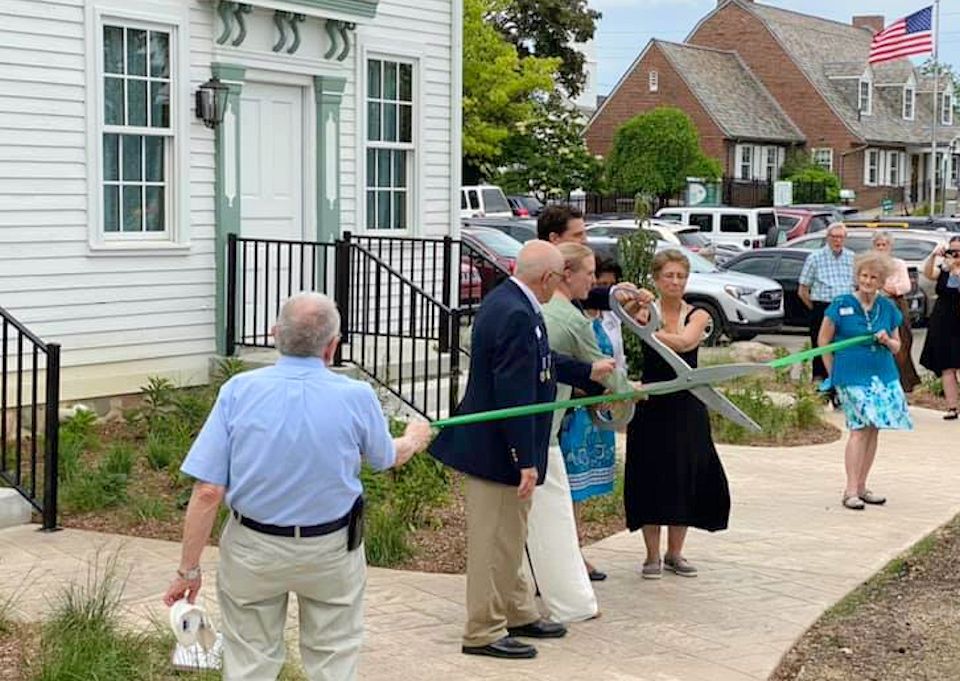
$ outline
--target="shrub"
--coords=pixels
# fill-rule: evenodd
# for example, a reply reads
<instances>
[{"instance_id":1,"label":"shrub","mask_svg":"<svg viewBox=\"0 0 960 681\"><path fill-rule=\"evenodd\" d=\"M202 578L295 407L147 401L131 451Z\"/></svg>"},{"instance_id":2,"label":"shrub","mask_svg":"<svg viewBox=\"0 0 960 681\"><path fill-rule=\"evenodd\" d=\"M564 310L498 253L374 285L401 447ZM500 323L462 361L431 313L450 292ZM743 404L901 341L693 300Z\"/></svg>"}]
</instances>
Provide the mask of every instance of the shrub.
<instances>
[{"instance_id":1,"label":"shrub","mask_svg":"<svg viewBox=\"0 0 960 681\"><path fill-rule=\"evenodd\" d=\"M125 442L119 442L114 444L95 468L80 467L70 477L63 477L61 495L65 508L75 512L85 512L115 506L126 500L126 489L132 468L135 453L132 446Z\"/></svg>"},{"instance_id":2,"label":"shrub","mask_svg":"<svg viewBox=\"0 0 960 681\"><path fill-rule=\"evenodd\" d=\"M389 567L400 563L409 558L412 552L408 542L409 525L403 521L389 504L372 505L366 513L366 520L364 540L367 561L374 566Z\"/></svg>"},{"instance_id":3,"label":"shrub","mask_svg":"<svg viewBox=\"0 0 960 681\"><path fill-rule=\"evenodd\" d=\"M756 379L735 384L724 392L729 399L760 426L765 434L777 442L781 441L792 431L807 429L820 423L821 402L812 385L805 383L796 384L793 402L787 405L776 404L765 391L763 384ZM749 442L753 436L747 429L726 419L715 413L711 413L711 423L714 436L717 440L733 444Z\"/></svg>"},{"instance_id":4,"label":"shrub","mask_svg":"<svg viewBox=\"0 0 960 681\"><path fill-rule=\"evenodd\" d=\"M944 399L945 395L942 377L931 374L927 374L923 377L922 384L923 388L932 395Z\"/></svg>"}]
</instances>

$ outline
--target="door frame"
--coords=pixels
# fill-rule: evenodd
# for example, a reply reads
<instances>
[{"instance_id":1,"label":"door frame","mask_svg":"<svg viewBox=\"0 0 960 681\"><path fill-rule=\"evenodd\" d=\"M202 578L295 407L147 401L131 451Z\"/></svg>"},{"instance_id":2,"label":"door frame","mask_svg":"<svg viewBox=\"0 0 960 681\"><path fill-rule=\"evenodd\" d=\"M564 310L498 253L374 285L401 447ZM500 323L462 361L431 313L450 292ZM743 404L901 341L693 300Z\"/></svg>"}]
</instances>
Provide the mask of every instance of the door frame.
<instances>
[{"instance_id":1,"label":"door frame","mask_svg":"<svg viewBox=\"0 0 960 681\"><path fill-rule=\"evenodd\" d=\"M300 240L307 241L316 241L317 229L317 187L316 174L318 149L316 135L316 104L313 95L313 80L312 76L255 68L246 70L245 84L293 86L300 89L302 105L301 118L301 138L302 142L301 173L303 184L301 195L302 230ZM242 183L242 177L237 177L238 190ZM240 218L242 222L242 204Z\"/></svg>"}]
</instances>

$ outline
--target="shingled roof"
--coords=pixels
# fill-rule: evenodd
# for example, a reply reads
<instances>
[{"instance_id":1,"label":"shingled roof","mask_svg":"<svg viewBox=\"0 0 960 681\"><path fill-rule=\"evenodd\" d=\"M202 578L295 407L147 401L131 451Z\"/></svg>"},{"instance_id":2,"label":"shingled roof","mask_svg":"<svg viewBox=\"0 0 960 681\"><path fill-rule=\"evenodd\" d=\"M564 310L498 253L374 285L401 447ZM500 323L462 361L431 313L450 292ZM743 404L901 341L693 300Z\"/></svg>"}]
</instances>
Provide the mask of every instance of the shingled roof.
<instances>
[{"instance_id":1,"label":"shingled roof","mask_svg":"<svg viewBox=\"0 0 960 681\"><path fill-rule=\"evenodd\" d=\"M856 90L837 78L856 77L856 64L861 64L860 73L866 72L872 34L868 29L762 4L740 0L728 0L759 18L766 26L833 109L855 133L868 142L921 144L929 142L932 113L932 98L918 96L915 121L903 120L899 97L874 95L872 115L858 115ZM905 83L914 69L907 59L883 65L874 69L874 84L890 84ZM955 125L941 130L937 138L947 143L960 132L960 126Z\"/></svg>"},{"instance_id":2,"label":"shingled roof","mask_svg":"<svg viewBox=\"0 0 960 681\"><path fill-rule=\"evenodd\" d=\"M805 139L800 130L780 107L776 100L734 52L655 40L651 43L659 48L727 138L733 139L778 141L790 143L802 143Z\"/></svg>"}]
</instances>

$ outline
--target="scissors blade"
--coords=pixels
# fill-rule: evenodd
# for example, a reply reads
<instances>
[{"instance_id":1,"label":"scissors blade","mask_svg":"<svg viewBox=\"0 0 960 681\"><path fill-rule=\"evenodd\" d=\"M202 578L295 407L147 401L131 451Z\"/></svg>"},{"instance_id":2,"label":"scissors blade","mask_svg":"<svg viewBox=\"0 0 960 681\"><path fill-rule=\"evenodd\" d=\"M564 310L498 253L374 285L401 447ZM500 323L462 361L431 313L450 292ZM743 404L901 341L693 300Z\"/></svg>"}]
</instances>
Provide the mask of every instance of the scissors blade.
<instances>
[{"instance_id":1,"label":"scissors blade","mask_svg":"<svg viewBox=\"0 0 960 681\"><path fill-rule=\"evenodd\" d=\"M727 381L761 372L770 369L766 364L758 363L733 363L693 369L678 377L678 382L688 384L691 388L703 385L713 386Z\"/></svg>"},{"instance_id":2,"label":"scissors blade","mask_svg":"<svg viewBox=\"0 0 960 681\"><path fill-rule=\"evenodd\" d=\"M717 413L731 421L749 430L760 432L762 428L727 398L710 386L700 386L689 391L695 396L709 409Z\"/></svg>"}]
</instances>

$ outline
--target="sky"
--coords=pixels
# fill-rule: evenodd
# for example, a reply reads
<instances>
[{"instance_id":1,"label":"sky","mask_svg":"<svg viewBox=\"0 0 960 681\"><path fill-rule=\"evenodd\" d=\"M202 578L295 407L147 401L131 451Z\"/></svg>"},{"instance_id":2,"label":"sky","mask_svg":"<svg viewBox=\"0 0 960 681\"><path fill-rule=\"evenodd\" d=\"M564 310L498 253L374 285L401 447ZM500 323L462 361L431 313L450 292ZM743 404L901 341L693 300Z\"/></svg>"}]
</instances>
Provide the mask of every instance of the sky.
<instances>
[{"instance_id":1,"label":"sky","mask_svg":"<svg viewBox=\"0 0 960 681\"><path fill-rule=\"evenodd\" d=\"M681 43L700 19L716 6L718 0L589 0L590 6L602 12L596 38L598 65L598 94L604 95L610 92L651 37ZM854 15L883 15L887 25L930 4L933 0L761 0L766 4L845 22L849 22ZM943 62L960 68L960 0L941 0L940 57ZM926 57L919 57L914 60L920 64Z\"/></svg>"}]
</instances>

